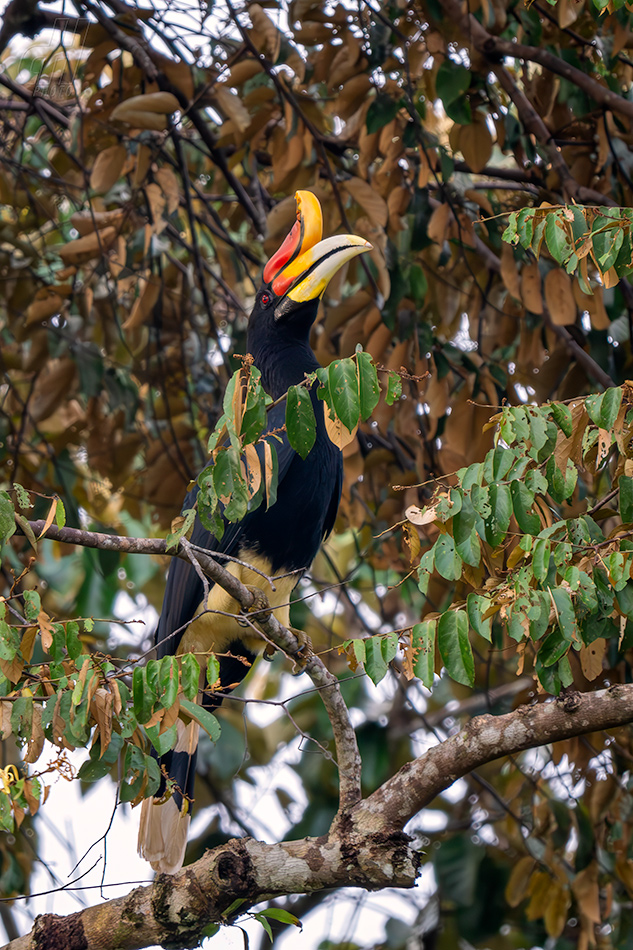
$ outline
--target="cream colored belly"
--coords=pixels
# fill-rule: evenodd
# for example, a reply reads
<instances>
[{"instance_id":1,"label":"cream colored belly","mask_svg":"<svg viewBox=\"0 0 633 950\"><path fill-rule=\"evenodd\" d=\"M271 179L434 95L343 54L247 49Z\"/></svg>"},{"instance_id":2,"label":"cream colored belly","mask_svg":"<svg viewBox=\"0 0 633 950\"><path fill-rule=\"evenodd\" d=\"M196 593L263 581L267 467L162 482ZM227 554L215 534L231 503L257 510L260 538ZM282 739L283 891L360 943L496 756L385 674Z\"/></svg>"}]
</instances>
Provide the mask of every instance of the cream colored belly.
<instances>
[{"instance_id":1,"label":"cream colored belly","mask_svg":"<svg viewBox=\"0 0 633 950\"><path fill-rule=\"evenodd\" d=\"M239 605L220 585L213 585L207 601L207 612L191 622L178 647L177 654L190 653L203 654L197 658L203 663L204 656L212 652L223 653L232 641L239 640L250 652L260 653L265 645L264 639L256 634L251 627L238 623ZM289 626L289 597L298 579L296 574L273 580L276 590L272 590L267 580L254 571L230 561L226 569L244 584L262 589L276 617L285 626ZM270 576L270 563L265 557L243 550L238 556L257 569ZM200 614L205 608L202 600L195 613Z\"/></svg>"}]
</instances>

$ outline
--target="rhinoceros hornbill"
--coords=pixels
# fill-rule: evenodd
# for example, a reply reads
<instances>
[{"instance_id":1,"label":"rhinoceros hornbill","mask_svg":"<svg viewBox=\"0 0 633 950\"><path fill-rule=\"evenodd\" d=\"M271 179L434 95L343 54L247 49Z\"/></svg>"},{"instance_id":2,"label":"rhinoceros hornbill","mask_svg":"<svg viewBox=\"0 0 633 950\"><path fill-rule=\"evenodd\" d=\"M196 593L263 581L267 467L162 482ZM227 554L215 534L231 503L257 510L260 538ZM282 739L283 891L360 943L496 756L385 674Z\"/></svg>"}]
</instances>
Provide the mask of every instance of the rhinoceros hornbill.
<instances>
[{"instance_id":1,"label":"rhinoceros hornbill","mask_svg":"<svg viewBox=\"0 0 633 950\"><path fill-rule=\"evenodd\" d=\"M275 443L278 459L278 485L276 502L267 509L263 505L252 510L237 524L227 523L220 542L196 520L190 542L209 551L231 555L270 576L279 575L274 593L262 575L232 561L227 568L249 587L264 589L276 617L287 627L289 620L289 597L301 572L310 566L322 541L333 528L341 495L343 458L326 433L322 404L312 390L311 396L316 418L316 441L305 459L295 452L283 431L285 408L283 401L269 410L266 431L277 431ZM322 215L318 199L308 191L296 193L297 219L281 247L266 264L249 322L246 346L261 374L263 387L275 401L320 366L309 344L309 333L317 314L318 303L330 279L346 261L372 247L363 239L349 234L322 239ZM176 558L169 569L162 611L155 636L158 659L171 654L219 654L219 688L201 698L207 709L217 708L224 694L241 681L265 643L239 619L240 607L219 585L212 586L205 606L203 582L191 564ZM170 874L182 867L191 815L198 730L196 722L179 721L176 747L159 760L163 782L153 798L143 801L139 833L139 852L157 870ZM184 509L194 506L197 488L185 498Z\"/></svg>"}]
</instances>

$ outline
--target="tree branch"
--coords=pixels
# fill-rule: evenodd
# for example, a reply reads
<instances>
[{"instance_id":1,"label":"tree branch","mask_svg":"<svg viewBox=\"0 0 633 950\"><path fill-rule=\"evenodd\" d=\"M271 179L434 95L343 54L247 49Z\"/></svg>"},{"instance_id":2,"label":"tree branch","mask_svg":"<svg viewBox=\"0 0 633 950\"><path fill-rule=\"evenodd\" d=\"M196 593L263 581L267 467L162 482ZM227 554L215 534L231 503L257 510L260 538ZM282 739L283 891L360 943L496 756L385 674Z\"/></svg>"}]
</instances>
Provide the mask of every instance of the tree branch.
<instances>
[{"instance_id":1,"label":"tree branch","mask_svg":"<svg viewBox=\"0 0 633 950\"><path fill-rule=\"evenodd\" d=\"M520 707L502 716L482 715L471 720L460 732L428 750L424 755L405 766L367 799L356 812L375 833L378 829L377 820L385 832L401 828L416 814L457 779L497 758L584 734L625 725L633 722L633 685L628 684L588 693L572 692L551 701Z\"/></svg>"},{"instance_id":2,"label":"tree branch","mask_svg":"<svg viewBox=\"0 0 633 950\"><path fill-rule=\"evenodd\" d=\"M233 840L211 851L175 875L158 875L153 885L137 888L128 895L62 918L51 914L38 917L30 934L11 941L2 950L39 950L43 947L80 946L88 950L110 950L114 933L118 950L139 950L153 944L186 947L196 946L209 924L229 922L222 914L236 899L244 900L237 913L243 913L256 903L283 895L310 892L341 886L358 886L370 889L414 886L421 860L401 830L408 821L458 778L499 757L595 731L626 725L633 721L633 685L626 684L587 694L570 693L554 701L521 707L503 716L482 715L472 720L460 732L428 750L424 755L405 766L367 799L336 820L328 835L269 845L252 839Z\"/></svg>"},{"instance_id":3,"label":"tree branch","mask_svg":"<svg viewBox=\"0 0 633 950\"><path fill-rule=\"evenodd\" d=\"M332 727L339 773L339 815L361 800L361 761L355 734L337 678L329 672L319 657L313 654L308 656L303 668L319 691ZM207 575L233 598L252 621L256 622L264 636L285 653L304 662L303 646L294 633L282 625L268 609L252 610L255 598L251 591L207 553L196 547L195 556L198 563ZM167 551L165 539L130 538L66 527L61 528L52 525L44 532L45 522L41 520L28 522L36 538L42 536L60 542L130 554L169 555L179 557L190 563L187 546L181 543L172 551Z\"/></svg>"}]
</instances>

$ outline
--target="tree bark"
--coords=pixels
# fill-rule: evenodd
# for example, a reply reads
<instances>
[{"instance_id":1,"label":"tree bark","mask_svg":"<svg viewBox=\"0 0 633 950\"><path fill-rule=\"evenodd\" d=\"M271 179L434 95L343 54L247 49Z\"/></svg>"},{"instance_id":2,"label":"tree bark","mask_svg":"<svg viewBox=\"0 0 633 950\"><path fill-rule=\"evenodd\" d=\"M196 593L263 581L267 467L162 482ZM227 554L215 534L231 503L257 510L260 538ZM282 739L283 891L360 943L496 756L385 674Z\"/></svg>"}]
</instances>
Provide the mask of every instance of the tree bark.
<instances>
[{"instance_id":1,"label":"tree bark","mask_svg":"<svg viewBox=\"0 0 633 950\"><path fill-rule=\"evenodd\" d=\"M259 902L284 895L344 886L358 886L373 890L388 887L413 887L421 862L421 855L410 847L410 840L403 830L408 821L458 778L497 758L586 733L627 725L633 721L633 685L627 684L587 694L571 692L558 699L519 708L503 716L482 715L471 720L466 727L405 766L366 800L337 815L327 836L270 844L249 839L233 840L213 850L174 876L159 875L152 885L135 889L128 895L64 917L49 914L38 917L31 932L7 944L3 950L138 950L156 943L169 948L196 947L210 924L227 923ZM244 901L230 918L222 915L237 900Z\"/></svg>"}]
</instances>

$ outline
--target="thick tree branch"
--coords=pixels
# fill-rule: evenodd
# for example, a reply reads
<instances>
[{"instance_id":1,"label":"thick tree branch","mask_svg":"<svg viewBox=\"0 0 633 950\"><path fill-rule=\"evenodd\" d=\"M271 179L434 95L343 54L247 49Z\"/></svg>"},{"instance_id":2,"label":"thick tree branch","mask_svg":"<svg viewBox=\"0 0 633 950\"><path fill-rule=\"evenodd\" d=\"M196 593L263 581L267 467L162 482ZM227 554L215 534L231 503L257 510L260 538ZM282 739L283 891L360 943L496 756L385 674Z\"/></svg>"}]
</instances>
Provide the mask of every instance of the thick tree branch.
<instances>
[{"instance_id":1,"label":"thick tree branch","mask_svg":"<svg viewBox=\"0 0 633 950\"><path fill-rule=\"evenodd\" d=\"M319 691L333 730L339 774L339 813L344 812L361 800L361 761L354 730L336 677L329 672L319 657L312 654L308 656L303 668ZM267 639L289 656L297 658L303 664L302 646L295 634L282 625L273 614L265 610L252 610L255 598L251 591L207 553L195 547L195 556L198 563L211 580L226 590L258 627ZM44 533L45 521L28 522L36 538L43 535L50 540L130 554L172 555L190 561L185 545L179 544L177 549L167 552L165 539L132 538L51 525Z\"/></svg>"},{"instance_id":2,"label":"thick tree branch","mask_svg":"<svg viewBox=\"0 0 633 950\"><path fill-rule=\"evenodd\" d=\"M421 857L411 849L402 830L407 821L458 778L499 757L591 732L625 725L633 721L633 685L627 684L588 694L571 693L557 700L523 707L503 716L482 715L470 721L462 731L432 748L402 769L366 800L355 806L346 816L337 818L329 835L270 845L250 839L234 840L215 849L174 876L159 875L152 886L138 888L125 896L62 918L48 914L38 918L31 933L10 942L3 950L40 950L44 947L80 946L85 950L111 950L115 934L117 950L138 950L153 944L184 947L196 947L206 926L226 920L222 913L237 899L245 900L238 913L246 912L253 904L279 896L343 886L359 886L371 889L414 886Z\"/></svg>"},{"instance_id":3,"label":"thick tree branch","mask_svg":"<svg viewBox=\"0 0 633 950\"><path fill-rule=\"evenodd\" d=\"M402 829L409 820L458 778L497 758L584 734L625 725L633 722L633 685L628 684L584 694L573 692L554 700L521 707L503 716L482 715L471 720L460 732L428 750L424 755L406 765L365 801L357 812L370 829L377 830L376 819L386 832L395 829Z\"/></svg>"}]
</instances>

